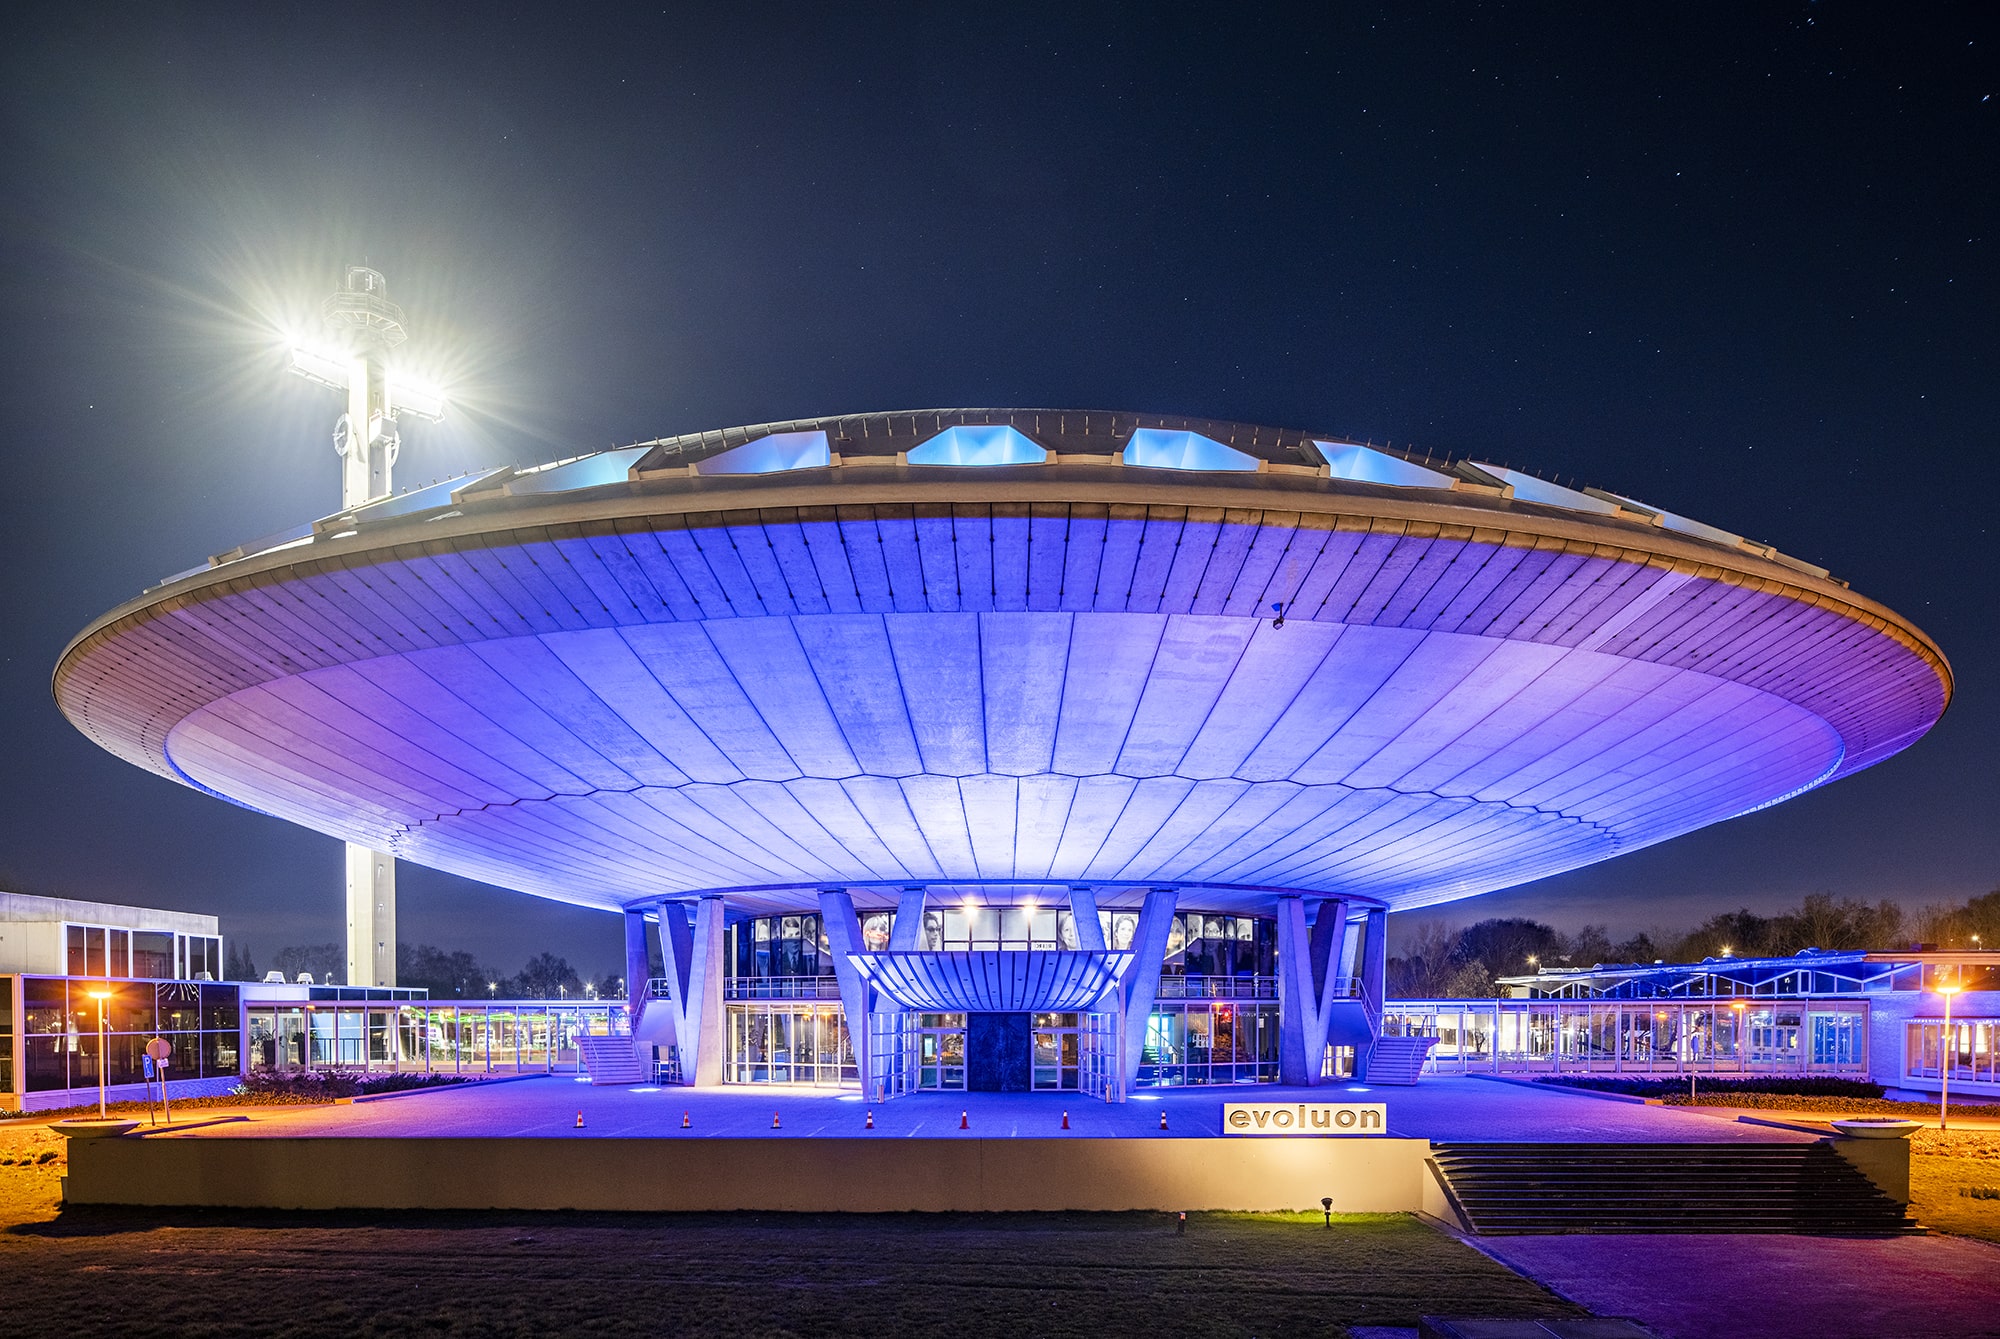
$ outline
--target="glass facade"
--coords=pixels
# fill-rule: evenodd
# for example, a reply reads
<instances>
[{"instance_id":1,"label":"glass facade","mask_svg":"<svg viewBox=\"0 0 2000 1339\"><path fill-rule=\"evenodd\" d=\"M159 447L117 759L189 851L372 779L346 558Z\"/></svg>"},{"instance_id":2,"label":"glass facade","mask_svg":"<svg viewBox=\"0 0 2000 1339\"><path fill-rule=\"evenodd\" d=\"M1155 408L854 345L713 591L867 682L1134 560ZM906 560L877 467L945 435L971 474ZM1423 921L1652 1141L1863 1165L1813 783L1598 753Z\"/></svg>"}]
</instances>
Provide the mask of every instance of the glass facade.
<instances>
[{"instance_id":1,"label":"glass facade","mask_svg":"<svg viewBox=\"0 0 2000 1339\"><path fill-rule=\"evenodd\" d=\"M1906 1024L1905 1077L1939 1079L1948 1063L1951 1083L2000 1085L2000 1061L1996 1060L1996 1042L2000 1042L2000 1022L1985 1019L1953 1020L1948 1035L1941 1018L1915 1021Z\"/></svg>"},{"instance_id":2,"label":"glass facade","mask_svg":"<svg viewBox=\"0 0 2000 1339\"><path fill-rule=\"evenodd\" d=\"M838 1002L821 1005L776 1002L727 1005L728 1047L725 1058L725 1081L736 1083L783 1083L828 1086L859 1083L859 1074L843 1011Z\"/></svg>"},{"instance_id":3,"label":"glass facade","mask_svg":"<svg viewBox=\"0 0 2000 1339\"><path fill-rule=\"evenodd\" d=\"M1278 1073L1279 1008L1274 998L1266 1001L1255 1000L1172 1003L1161 1001L1148 1020L1136 1086L1197 1086L1213 1084L1277 1082Z\"/></svg>"},{"instance_id":4,"label":"glass facade","mask_svg":"<svg viewBox=\"0 0 2000 1339\"><path fill-rule=\"evenodd\" d=\"M149 931L83 924L67 923L64 928L66 970L70 976L151 979L216 980L222 975L222 942L219 936L184 935L169 931Z\"/></svg>"},{"instance_id":5,"label":"glass facade","mask_svg":"<svg viewBox=\"0 0 2000 1339\"><path fill-rule=\"evenodd\" d=\"M1156 1009L1149 1024L1140 1085L1178 1085L1276 1081L1277 1073L1276 922L1270 918L1181 912L1169 926ZM726 1082L737 1083L853 1084L859 1081L829 944L817 913L747 918L725 928ZM1025 903L1018 906L942 905L924 911L918 949L933 952L1073 950L1079 947L1074 919L1068 906ZM964 1014L921 1014L896 1025L899 1083L919 1089L957 1090L966 1087ZM1084 1038L1095 1026L1079 1014L1041 1014L1034 1018L1032 1087L1055 1091L1077 1090L1093 1062ZM1100 911L1099 916L1107 948L1129 951L1137 926L1137 911ZM872 910L857 917L867 951L888 949L896 913Z\"/></svg>"},{"instance_id":6,"label":"glass facade","mask_svg":"<svg viewBox=\"0 0 2000 1339\"><path fill-rule=\"evenodd\" d=\"M1520 1000L1389 1001L1383 1013L1383 1035L1437 1037L1428 1066L1431 1072L1780 1073L1854 1074L1867 1072L1867 1004L1851 1000Z\"/></svg>"},{"instance_id":7,"label":"glass facade","mask_svg":"<svg viewBox=\"0 0 2000 1339\"><path fill-rule=\"evenodd\" d=\"M157 1034L172 1044L168 1078L184 1079L232 1076L240 1072L238 988L234 984L186 981L102 980L26 977L22 981L25 1070L21 1092L97 1087L101 1074L108 1085L141 1084L145 1079L142 1059L146 1043ZM105 1034L100 1054L99 1003L92 991L109 992L103 1003Z\"/></svg>"},{"instance_id":8,"label":"glass facade","mask_svg":"<svg viewBox=\"0 0 2000 1339\"><path fill-rule=\"evenodd\" d=\"M582 1062L577 1035L611 1035L624 1006L599 1002L509 1001L471 1003L433 1002L390 988L316 988L311 1002L251 1003L243 1013L248 1042L248 1068L281 1070L335 1068L380 1072L491 1073L580 1072Z\"/></svg>"},{"instance_id":9,"label":"glass facade","mask_svg":"<svg viewBox=\"0 0 2000 1339\"><path fill-rule=\"evenodd\" d=\"M1169 930L1163 976L1212 977L1274 977L1276 970L1276 921L1266 918L1185 913L1176 915Z\"/></svg>"}]
</instances>

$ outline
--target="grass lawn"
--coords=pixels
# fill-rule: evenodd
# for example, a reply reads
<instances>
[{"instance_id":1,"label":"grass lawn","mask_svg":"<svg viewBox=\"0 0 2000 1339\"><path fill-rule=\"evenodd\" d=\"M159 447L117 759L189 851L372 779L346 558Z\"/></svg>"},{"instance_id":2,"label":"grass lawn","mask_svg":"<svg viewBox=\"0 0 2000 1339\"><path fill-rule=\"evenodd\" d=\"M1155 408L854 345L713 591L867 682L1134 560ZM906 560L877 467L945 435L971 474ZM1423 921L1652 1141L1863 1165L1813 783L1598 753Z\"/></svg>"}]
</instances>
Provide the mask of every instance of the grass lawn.
<instances>
[{"instance_id":1,"label":"grass lawn","mask_svg":"<svg viewBox=\"0 0 2000 1339\"><path fill-rule=\"evenodd\" d=\"M949 1335L959 1339L1041 1336L1341 1336L1349 1324L1414 1326L1420 1313L1574 1317L1584 1313L1477 1253L1403 1215L1337 1217L1329 1231L1315 1215L1192 1214L1185 1237L1161 1214L894 1215L302 1214L87 1210L58 1212L60 1161L36 1161L63 1141L37 1126L0 1130L0 1291L12 1322L31 1332L117 1336L544 1336L849 1336Z\"/></svg>"},{"instance_id":2,"label":"grass lawn","mask_svg":"<svg viewBox=\"0 0 2000 1339\"><path fill-rule=\"evenodd\" d=\"M2000 1132L1989 1130L1948 1130L1922 1129L1912 1135L1912 1213L1921 1222L1935 1230L2000 1242ZM1975 1198L1961 1194L1962 1189L1985 1189L1996 1198Z\"/></svg>"}]
</instances>

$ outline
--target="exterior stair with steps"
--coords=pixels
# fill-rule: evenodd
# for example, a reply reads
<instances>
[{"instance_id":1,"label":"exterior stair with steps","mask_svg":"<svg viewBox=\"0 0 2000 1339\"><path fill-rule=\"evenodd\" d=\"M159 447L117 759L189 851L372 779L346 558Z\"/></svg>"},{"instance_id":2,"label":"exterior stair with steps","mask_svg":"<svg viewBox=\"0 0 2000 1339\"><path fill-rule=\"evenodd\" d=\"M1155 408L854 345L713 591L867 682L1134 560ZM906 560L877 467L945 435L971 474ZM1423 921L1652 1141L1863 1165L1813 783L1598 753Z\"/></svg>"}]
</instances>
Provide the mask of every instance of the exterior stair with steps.
<instances>
[{"instance_id":1,"label":"exterior stair with steps","mask_svg":"<svg viewBox=\"0 0 2000 1339\"><path fill-rule=\"evenodd\" d=\"M1433 1145L1432 1158L1454 1203L1474 1233L1484 1235L1583 1233L1781 1233L1822 1236L1890 1236L1922 1232L1896 1203L1826 1141L1758 1144L1560 1144L1448 1143Z\"/></svg>"},{"instance_id":2,"label":"exterior stair with steps","mask_svg":"<svg viewBox=\"0 0 2000 1339\"><path fill-rule=\"evenodd\" d=\"M633 1040L630 1035L591 1036L586 1035L576 1038L585 1069L592 1085L635 1085L650 1081L649 1067L638 1058Z\"/></svg>"},{"instance_id":3,"label":"exterior stair with steps","mask_svg":"<svg viewBox=\"0 0 2000 1339\"><path fill-rule=\"evenodd\" d=\"M1411 1037L1383 1036L1376 1040L1366 1062L1364 1080L1368 1084L1410 1086L1418 1082L1430 1051L1438 1039L1430 1037Z\"/></svg>"}]
</instances>

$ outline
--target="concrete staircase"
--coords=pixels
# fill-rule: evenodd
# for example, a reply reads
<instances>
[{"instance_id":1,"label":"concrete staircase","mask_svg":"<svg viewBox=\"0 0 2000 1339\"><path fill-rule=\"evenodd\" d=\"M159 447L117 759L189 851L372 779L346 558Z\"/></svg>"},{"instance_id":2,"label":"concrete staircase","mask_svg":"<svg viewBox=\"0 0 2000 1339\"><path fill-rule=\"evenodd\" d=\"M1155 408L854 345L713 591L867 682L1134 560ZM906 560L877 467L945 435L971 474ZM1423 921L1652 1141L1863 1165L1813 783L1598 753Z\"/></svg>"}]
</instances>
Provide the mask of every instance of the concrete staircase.
<instances>
[{"instance_id":1,"label":"concrete staircase","mask_svg":"<svg viewBox=\"0 0 2000 1339\"><path fill-rule=\"evenodd\" d=\"M1920 1232L1903 1208L1825 1142L1759 1144L1437 1144L1432 1155L1451 1197L1474 1233L1486 1235L1581 1233L1782 1233L1825 1236L1889 1236Z\"/></svg>"},{"instance_id":2,"label":"concrete staircase","mask_svg":"<svg viewBox=\"0 0 2000 1339\"><path fill-rule=\"evenodd\" d=\"M649 1081L651 1076L638 1057L636 1047L630 1035L586 1036L577 1037L584 1068L592 1085L636 1085Z\"/></svg>"},{"instance_id":3,"label":"concrete staircase","mask_svg":"<svg viewBox=\"0 0 2000 1339\"><path fill-rule=\"evenodd\" d=\"M1436 1044L1437 1038L1383 1036L1376 1040L1366 1062L1363 1080L1369 1084L1384 1085L1413 1086L1418 1082L1429 1052Z\"/></svg>"}]
</instances>

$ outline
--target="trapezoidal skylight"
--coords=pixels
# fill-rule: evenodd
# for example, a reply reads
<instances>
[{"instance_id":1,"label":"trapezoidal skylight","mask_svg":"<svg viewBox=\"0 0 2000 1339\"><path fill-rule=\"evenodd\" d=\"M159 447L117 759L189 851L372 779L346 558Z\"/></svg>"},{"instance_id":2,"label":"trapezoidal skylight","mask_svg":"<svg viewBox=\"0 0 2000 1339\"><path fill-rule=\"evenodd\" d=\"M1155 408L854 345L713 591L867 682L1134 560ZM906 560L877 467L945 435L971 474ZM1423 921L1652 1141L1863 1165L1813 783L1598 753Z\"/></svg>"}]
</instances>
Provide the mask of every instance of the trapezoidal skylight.
<instances>
[{"instance_id":1,"label":"trapezoidal skylight","mask_svg":"<svg viewBox=\"0 0 2000 1339\"><path fill-rule=\"evenodd\" d=\"M828 438L824 429L771 434L697 462L695 468L698 475L725 475L758 474L825 467L831 463Z\"/></svg>"},{"instance_id":2,"label":"trapezoidal skylight","mask_svg":"<svg viewBox=\"0 0 2000 1339\"><path fill-rule=\"evenodd\" d=\"M1450 488L1454 483L1450 476L1409 462L1399 457L1360 444L1316 441L1314 445L1329 469L1331 477L1351 481L1403 487Z\"/></svg>"},{"instance_id":3,"label":"trapezoidal skylight","mask_svg":"<svg viewBox=\"0 0 2000 1339\"><path fill-rule=\"evenodd\" d=\"M1258 459L1196 432L1141 428L1135 431L1124 449L1124 463L1132 466L1198 471L1256 471L1260 465Z\"/></svg>"},{"instance_id":4,"label":"trapezoidal skylight","mask_svg":"<svg viewBox=\"0 0 2000 1339\"><path fill-rule=\"evenodd\" d=\"M1013 427L1006 425L958 425L946 429L907 453L906 462L913 465L986 466L1044 463L1048 453Z\"/></svg>"}]
</instances>

